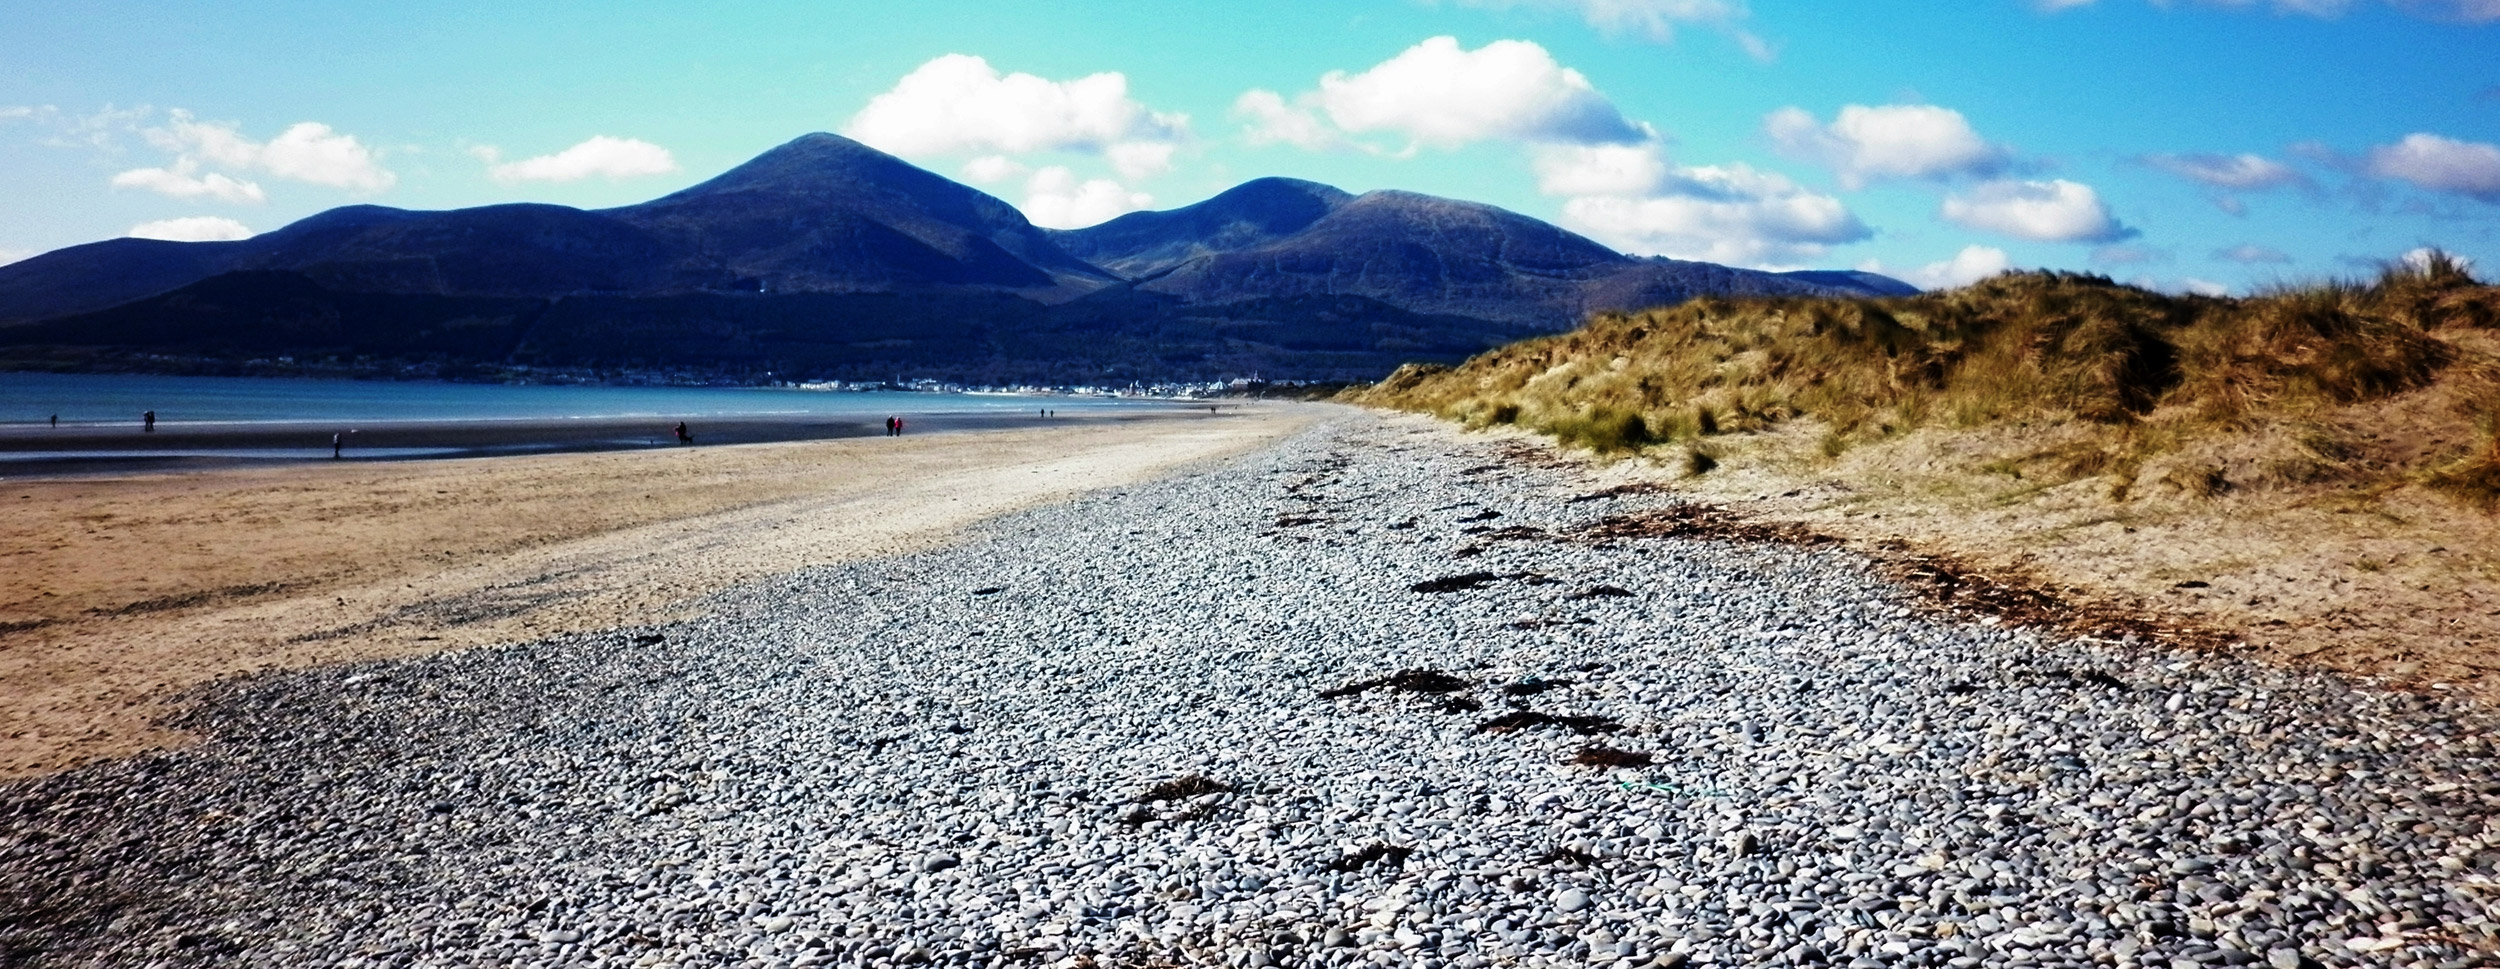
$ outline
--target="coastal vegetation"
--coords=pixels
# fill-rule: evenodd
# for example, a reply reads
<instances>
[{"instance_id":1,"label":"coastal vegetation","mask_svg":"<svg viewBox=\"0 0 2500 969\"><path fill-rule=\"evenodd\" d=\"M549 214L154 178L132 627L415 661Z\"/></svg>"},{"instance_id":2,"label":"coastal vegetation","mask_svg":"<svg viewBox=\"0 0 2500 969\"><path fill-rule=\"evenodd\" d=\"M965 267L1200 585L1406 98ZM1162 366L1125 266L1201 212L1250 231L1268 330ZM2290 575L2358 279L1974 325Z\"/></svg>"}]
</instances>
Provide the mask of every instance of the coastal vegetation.
<instances>
[{"instance_id":1,"label":"coastal vegetation","mask_svg":"<svg viewBox=\"0 0 2500 969\"><path fill-rule=\"evenodd\" d=\"M2013 271L1958 289L1879 299L1703 297L1675 307L1595 316L1578 330L1501 347L1453 368L1410 365L1354 399L1482 426L1514 425L1596 453L1649 455L1693 475L1708 473L1742 450L1764 460L1827 464L1857 449L1900 442L1918 432L1986 432L1988 442L1966 471L2037 483L2093 479L2114 503L2156 488L2208 498L2234 489L2332 489L2365 494L2418 485L2487 510L2500 504L2500 290L2477 280L2461 260L2434 251L2387 266L2373 278L2286 286L2241 299L2163 294L2088 274Z\"/></svg>"}]
</instances>

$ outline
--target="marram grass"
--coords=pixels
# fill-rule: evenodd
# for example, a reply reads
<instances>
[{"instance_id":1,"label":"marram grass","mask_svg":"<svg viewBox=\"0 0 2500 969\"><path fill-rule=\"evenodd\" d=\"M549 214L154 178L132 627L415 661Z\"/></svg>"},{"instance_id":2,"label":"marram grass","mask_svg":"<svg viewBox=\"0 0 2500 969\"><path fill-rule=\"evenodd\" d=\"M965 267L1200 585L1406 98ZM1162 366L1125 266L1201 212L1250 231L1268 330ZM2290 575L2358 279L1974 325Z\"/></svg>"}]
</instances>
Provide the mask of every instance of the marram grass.
<instances>
[{"instance_id":1,"label":"marram grass","mask_svg":"<svg viewBox=\"0 0 2500 969\"><path fill-rule=\"evenodd\" d=\"M2146 464L2164 455L2228 451L2235 437L2266 439L2239 467L2170 468L2160 477L2182 491L2209 497L2244 483L2420 483L2484 507L2500 506L2500 368L2486 350L2500 331L2500 290L2476 280L2458 259L2437 255L2384 269L2375 279L2287 287L2239 299L2165 295L2086 274L2009 272L1964 288L1885 299L1702 299L1665 309L1599 315L1574 331L1497 348L1454 368L1409 366L1352 398L1362 402L1438 415L1473 426L1516 425L1598 453L1651 455L1706 472L1720 450L1710 442L1806 420L1821 427L1816 449L1824 460L1919 428L1971 429L2068 423L2091 433L2016 462L2048 461L2070 475L2106 475L2122 499ZM2412 398L2435 399L2436 407L2394 407Z\"/></svg>"}]
</instances>

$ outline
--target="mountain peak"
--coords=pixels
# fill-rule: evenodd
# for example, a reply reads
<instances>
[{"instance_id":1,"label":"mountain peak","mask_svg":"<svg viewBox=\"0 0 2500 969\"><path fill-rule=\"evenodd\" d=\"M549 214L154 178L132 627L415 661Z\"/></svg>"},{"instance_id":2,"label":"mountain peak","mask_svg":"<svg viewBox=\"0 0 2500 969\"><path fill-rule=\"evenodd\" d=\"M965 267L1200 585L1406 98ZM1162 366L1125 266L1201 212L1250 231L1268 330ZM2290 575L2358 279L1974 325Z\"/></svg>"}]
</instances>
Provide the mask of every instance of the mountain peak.
<instances>
[{"instance_id":1,"label":"mountain peak","mask_svg":"<svg viewBox=\"0 0 2500 969\"><path fill-rule=\"evenodd\" d=\"M1356 197L1349 193L1321 183L1281 177L1264 177L1243 183L1196 204L1172 210L1130 213L1093 227L1052 233L1055 241L1075 256L1132 277L1148 277L1205 254L1252 248L1299 232Z\"/></svg>"}]
</instances>

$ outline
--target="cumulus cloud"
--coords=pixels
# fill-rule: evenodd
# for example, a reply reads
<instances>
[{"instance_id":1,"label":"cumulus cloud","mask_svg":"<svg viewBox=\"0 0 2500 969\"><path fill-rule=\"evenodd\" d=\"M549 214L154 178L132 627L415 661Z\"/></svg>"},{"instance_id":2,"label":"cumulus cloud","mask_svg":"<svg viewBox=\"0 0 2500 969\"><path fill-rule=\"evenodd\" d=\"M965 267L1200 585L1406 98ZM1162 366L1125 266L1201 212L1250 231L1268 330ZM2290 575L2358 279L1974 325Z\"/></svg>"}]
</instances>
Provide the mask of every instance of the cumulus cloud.
<instances>
[{"instance_id":1,"label":"cumulus cloud","mask_svg":"<svg viewBox=\"0 0 2500 969\"><path fill-rule=\"evenodd\" d=\"M184 157L167 167L134 169L115 174L110 181L111 187L140 189L179 199L211 200L240 204L256 204L265 201L265 193L258 184L217 173L198 174L196 161Z\"/></svg>"},{"instance_id":2,"label":"cumulus cloud","mask_svg":"<svg viewBox=\"0 0 2500 969\"><path fill-rule=\"evenodd\" d=\"M1982 138L1958 111L1930 105L1847 105L1826 125L1801 108L1787 107L1769 114L1763 128L1781 152L1831 168L1846 186L1855 189L1875 180L1890 178L1937 178L1955 175L1992 175L2003 168L2011 152Z\"/></svg>"},{"instance_id":3,"label":"cumulus cloud","mask_svg":"<svg viewBox=\"0 0 2500 969\"><path fill-rule=\"evenodd\" d=\"M124 235L136 238L186 242L229 241L250 238L255 232L234 219L215 216L194 216L146 222L132 227Z\"/></svg>"},{"instance_id":4,"label":"cumulus cloud","mask_svg":"<svg viewBox=\"0 0 2500 969\"><path fill-rule=\"evenodd\" d=\"M1940 216L1955 224L2029 240L2073 242L2115 242L2138 234L2118 222L2091 186L2062 179L2046 181L2004 180L1982 183L1965 194L1949 195L1942 203Z\"/></svg>"},{"instance_id":5,"label":"cumulus cloud","mask_svg":"<svg viewBox=\"0 0 2500 969\"><path fill-rule=\"evenodd\" d=\"M680 169L669 150L643 140L599 135L556 153L503 163L500 150L490 145L471 148L470 154L489 164L488 177L501 184L512 185L528 182L570 182L599 176L610 180L673 173Z\"/></svg>"},{"instance_id":6,"label":"cumulus cloud","mask_svg":"<svg viewBox=\"0 0 2500 969\"><path fill-rule=\"evenodd\" d=\"M1047 151L1064 151L1103 155L1126 177L1144 177L1168 169L1173 155L1188 133L1187 115L1153 111L1130 96L1125 74L1105 72L1058 82L1027 73L1002 73L979 56L952 54L929 60L873 99L845 125L846 135L906 158L973 153L1002 156Z\"/></svg>"},{"instance_id":7,"label":"cumulus cloud","mask_svg":"<svg viewBox=\"0 0 2500 969\"><path fill-rule=\"evenodd\" d=\"M2426 133L2414 133L2396 143L2372 148L2365 161L2366 170L2374 175L2404 181L2424 189L2463 195L2500 204L2500 145L2462 141Z\"/></svg>"},{"instance_id":8,"label":"cumulus cloud","mask_svg":"<svg viewBox=\"0 0 2500 969\"><path fill-rule=\"evenodd\" d=\"M1672 172L1660 145L1652 142L1629 145L1542 145L1532 152L1531 159L1541 193L1551 196L1637 196L1655 193L1667 180Z\"/></svg>"},{"instance_id":9,"label":"cumulus cloud","mask_svg":"<svg viewBox=\"0 0 2500 969\"><path fill-rule=\"evenodd\" d=\"M1554 144L1636 143L1650 139L1652 133L1630 121L1578 71L1561 66L1541 45L1519 40L1496 41L1472 51L1462 48L1453 36L1432 37L1361 73L1331 71L1319 80L1317 88L1289 100L1273 91L1252 90L1235 101L1235 113L1249 122L1245 133L1252 143L1282 143L1319 149L1345 143L1346 136L1385 135L1405 141L1398 153L1410 154L1424 147L1447 149L1492 139Z\"/></svg>"},{"instance_id":10,"label":"cumulus cloud","mask_svg":"<svg viewBox=\"0 0 2500 969\"><path fill-rule=\"evenodd\" d=\"M1860 264L1860 270L1893 276L1927 290L1949 289L1965 286L2005 271L2010 267L2010 259L2005 250L1973 244L1965 247L1949 259L1906 270L1889 270L1880 261L1870 260Z\"/></svg>"},{"instance_id":11,"label":"cumulus cloud","mask_svg":"<svg viewBox=\"0 0 2500 969\"><path fill-rule=\"evenodd\" d=\"M1679 25L1698 24L1720 28L1756 59L1767 61L1774 55L1768 43L1736 25L1750 15L1741 0L1455 0L1461 6L1495 9L1525 8L1573 13L1609 36L1634 36L1661 43L1672 40Z\"/></svg>"},{"instance_id":12,"label":"cumulus cloud","mask_svg":"<svg viewBox=\"0 0 2500 969\"><path fill-rule=\"evenodd\" d=\"M2151 154L2141 159L2145 164L2212 188L2248 191L2305 183L2306 177L2286 164L2254 154L2225 155L2206 153Z\"/></svg>"},{"instance_id":13,"label":"cumulus cloud","mask_svg":"<svg viewBox=\"0 0 2500 969\"><path fill-rule=\"evenodd\" d=\"M256 171L273 177L367 193L380 192L396 183L396 175L381 165L379 155L348 134L339 133L321 122L299 122L266 143L250 140L233 123L199 122L187 111L173 110L165 125L142 131L150 144L178 155L166 171L187 174L209 165L231 171Z\"/></svg>"},{"instance_id":14,"label":"cumulus cloud","mask_svg":"<svg viewBox=\"0 0 2500 969\"><path fill-rule=\"evenodd\" d=\"M2290 255L2280 250L2251 243L2243 243L2215 250L2211 255L2217 260L2251 265L2260 264L2290 264L2293 260Z\"/></svg>"},{"instance_id":15,"label":"cumulus cloud","mask_svg":"<svg viewBox=\"0 0 2500 969\"><path fill-rule=\"evenodd\" d=\"M1244 122L1244 137L1253 145L1286 144L1309 151L1322 151L1345 147L1347 143L1341 134L1318 116L1314 108L1289 104L1283 96L1273 91L1254 89L1239 96L1233 104L1232 115Z\"/></svg>"},{"instance_id":16,"label":"cumulus cloud","mask_svg":"<svg viewBox=\"0 0 2500 969\"><path fill-rule=\"evenodd\" d=\"M2399 265L2418 271L2427 270L2433 257L2444 253L2461 268L2470 270L2474 264L2474 259L2431 247L2420 247L2405 252L2396 260Z\"/></svg>"},{"instance_id":17,"label":"cumulus cloud","mask_svg":"<svg viewBox=\"0 0 2500 969\"><path fill-rule=\"evenodd\" d=\"M2500 21L2500 0L2384 0L2387 6L2411 15L2437 21L2461 23L2486 23ZM2357 0L2194 0L2198 5L2228 8L2249 8L2262 7L2278 14L2294 14L2326 19L2338 18L2356 5ZM2096 0L2035 0L2034 6L2046 13L2090 5ZM2172 0L2154 0L2156 5L2168 6Z\"/></svg>"},{"instance_id":18,"label":"cumulus cloud","mask_svg":"<svg viewBox=\"0 0 2500 969\"><path fill-rule=\"evenodd\" d=\"M1791 267L1822 258L1831 246L1869 239L1871 232L1839 199L1806 190L1787 178L1739 164L1675 168L1645 192L1571 197L1563 205L1564 225L1628 252L1749 266Z\"/></svg>"},{"instance_id":19,"label":"cumulus cloud","mask_svg":"<svg viewBox=\"0 0 2500 969\"><path fill-rule=\"evenodd\" d=\"M996 155L978 157L966 163L961 170L966 179L975 183L988 184L1001 182L1024 175L1029 171L1028 167L1008 157Z\"/></svg>"},{"instance_id":20,"label":"cumulus cloud","mask_svg":"<svg viewBox=\"0 0 2500 969\"><path fill-rule=\"evenodd\" d=\"M1035 171L1027 183L1023 212L1033 224L1050 228L1079 228L1096 224L1126 213L1147 208L1154 202L1151 195L1129 190L1109 179L1080 180L1071 169L1063 166L1052 166Z\"/></svg>"}]
</instances>

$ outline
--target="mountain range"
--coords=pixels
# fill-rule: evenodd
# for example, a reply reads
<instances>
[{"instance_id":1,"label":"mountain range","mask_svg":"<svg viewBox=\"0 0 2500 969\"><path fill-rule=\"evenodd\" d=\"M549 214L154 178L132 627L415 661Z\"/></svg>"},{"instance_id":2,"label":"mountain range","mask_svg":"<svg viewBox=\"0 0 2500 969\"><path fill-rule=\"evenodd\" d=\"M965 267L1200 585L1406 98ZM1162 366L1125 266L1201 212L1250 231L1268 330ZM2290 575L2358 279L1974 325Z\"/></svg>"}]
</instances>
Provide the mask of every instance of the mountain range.
<instances>
[{"instance_id":1,"label":"mountain range","mask_svg":"<svg viewBox=\"0 0 2500 969\"><path fill-rule=\"evenodd\" d=\"M1590 312L1674 304L1699 295L1865 296L1916 292L1896 279L1854 272L1773 273L1622 254L1564 229L1491 206L1397 191L1352 194L1310 181L1263 177L1183 209L1133 213L1082 230L1041 230L1003 201L841 136L811 133L698 185L642 204L598 211L518 203L429 213L361 204L330 210L244 241L184 243L125 238L71 247L0 267L0 366L139 369L233 367L276 358L467 367L671 368L740 376L1083 383L1223 378L1374 379L1403 362L1455 360L1522 337L1569 328Z\"/></svg>"}]
</instances>

